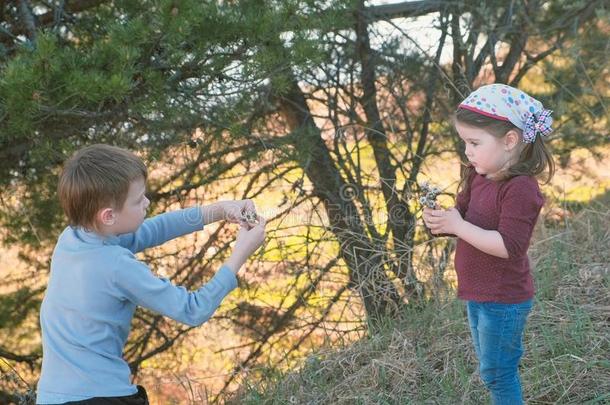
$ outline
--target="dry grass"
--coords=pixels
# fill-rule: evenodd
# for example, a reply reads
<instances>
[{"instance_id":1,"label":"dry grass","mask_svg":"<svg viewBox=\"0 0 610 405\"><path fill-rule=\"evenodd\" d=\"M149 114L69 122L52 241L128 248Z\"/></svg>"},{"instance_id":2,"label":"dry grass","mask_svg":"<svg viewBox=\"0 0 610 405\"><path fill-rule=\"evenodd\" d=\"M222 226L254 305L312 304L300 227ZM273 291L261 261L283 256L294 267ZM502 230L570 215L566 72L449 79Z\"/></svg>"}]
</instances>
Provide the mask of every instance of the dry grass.
<instances>
[{"instance_id":1,"label":"dry grass","mask_svg":"<svg viewBox=\"0 0 610 405\"><path fill-rule=\"evenodd\" d=\"M538 289L537 300L526 330L526 352L521 366L524 394L529 404L610 404L610 192L589 203L583 210L552 228L543 226L538 230L532 251ZM478 377L463 304L453 299L444 302L432 301L423 309L405 312L402 320L388 325L383 332L341 349L327 349L309 357L301 369L262 383L251 383L229 402L251 404L474 404L488 403L489 399Z\"/></svg>"}]
</instances>

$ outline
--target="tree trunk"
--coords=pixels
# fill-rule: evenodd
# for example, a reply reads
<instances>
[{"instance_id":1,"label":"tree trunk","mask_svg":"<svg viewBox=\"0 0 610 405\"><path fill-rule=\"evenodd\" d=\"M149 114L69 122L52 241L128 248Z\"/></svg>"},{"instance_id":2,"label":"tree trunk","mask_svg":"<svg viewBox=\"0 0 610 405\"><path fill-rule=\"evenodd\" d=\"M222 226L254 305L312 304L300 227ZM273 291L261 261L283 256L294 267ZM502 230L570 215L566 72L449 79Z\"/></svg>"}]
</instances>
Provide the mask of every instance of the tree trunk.
<instances>
[{"instance_id":1,"label":"tree trunk","mask_svg":"<svg viewBox=\"0 0 610 405\"><path fill-rule=\"evenodd\" d=\"M297 150L299 162L305 173L313 185L315 195L322 200L328 217L331 229L340 243L340 254L348 266L350 286L357 289L362 298L369 323L375 325L383 316L395 314L400 302L400 295L385 272L385 266L383 262L384 252L375 250L375 245L367 235L356 207L353 201L342 197L346 184L340 175L321 136L321 132L314 122L304 96L296 81L292 79L290 89L282 98L280 108L291 130L296 133L294 146Z\"/></svg>"},{"instance_id":2,"label":"tree trunk","mask_svg":"<svg viewBox=\"0 0 610 405\"><path fill-rule=\"evenodd\" d=\"M367 139L372 147L381 183L381 187L385 202L388 215L388 226L391 230L395 248L403 245L407 246L407 259L392 264L392 271L401 281L410 299L416 295L418 282L413 271L411 250L413 246L412 241L415 222L415 218L408 206L401 197L396 187L396 170L391 161L386 132L382 122L377 103L376 78L375 69L376 65L374 55L371 49L368 31L368 22L363 1L360 1L355 17L356 25L356 51L361 64L361 81L363 88L362 102L368 125L366 132Z\"/></svg>"}]
</instances>

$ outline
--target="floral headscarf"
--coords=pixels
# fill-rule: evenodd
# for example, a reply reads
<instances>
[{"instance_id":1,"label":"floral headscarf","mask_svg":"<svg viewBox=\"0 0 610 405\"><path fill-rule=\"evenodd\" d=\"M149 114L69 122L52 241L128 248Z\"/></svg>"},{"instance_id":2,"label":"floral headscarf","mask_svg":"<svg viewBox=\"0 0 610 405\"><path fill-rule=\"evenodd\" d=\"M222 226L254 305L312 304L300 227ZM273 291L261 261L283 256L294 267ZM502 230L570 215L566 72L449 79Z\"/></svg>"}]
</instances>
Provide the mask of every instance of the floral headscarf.
<instances>
[{"instance_id":1,"label":"floral headscarf","mask_svg":"<svg viewBox=\"0 0 610 405\"><path fill-rule=\"evenodd\" d=\"M552 112L551 110L544 109L542 103L520 90L510 86L502 84L493 84L480 87L469 95L459 106L460 108L467 109L492 118L500 120L509 121L523 131L523 141L526 143L533 143L537 134L543 136L549 135L552 131L551 127L553 120L551 116Z\"/></svg>"}]
</instances>

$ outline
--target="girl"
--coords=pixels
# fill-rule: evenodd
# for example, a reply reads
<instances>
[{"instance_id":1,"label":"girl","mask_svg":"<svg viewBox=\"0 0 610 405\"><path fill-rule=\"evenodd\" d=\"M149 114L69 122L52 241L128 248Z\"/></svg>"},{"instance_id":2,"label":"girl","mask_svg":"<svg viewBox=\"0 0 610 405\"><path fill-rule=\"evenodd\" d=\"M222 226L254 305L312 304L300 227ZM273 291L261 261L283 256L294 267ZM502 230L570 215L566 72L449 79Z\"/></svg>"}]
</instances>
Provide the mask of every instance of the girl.
<instances>
[{"instance_id":1,"label":"girl","mask_svg":"<svg viewBox=\"0 0 610 405\"><path fill-rule=\"evenodd\" d=\"M544 109L541 103L518 89L502 84L493 84L481 87L472 93L459 105L454 118L454 125L460 137L466 144L465 152L469 165L462 177L456 201L456 207L448 210L424 209L424 222L433 234L450 234L458 237L455 258L455 266L458 278L458 297L467 301L467 313L482 380L490 392L494 404L523 404L518 367L523 352L522 337L527 317L531 309L534 289L527 252L532 232L544 202L535 176L548 171L546 182L550 181L554 172L554 164L542 138L551 132L551 111Z\"/></svg>"}]
</instances>

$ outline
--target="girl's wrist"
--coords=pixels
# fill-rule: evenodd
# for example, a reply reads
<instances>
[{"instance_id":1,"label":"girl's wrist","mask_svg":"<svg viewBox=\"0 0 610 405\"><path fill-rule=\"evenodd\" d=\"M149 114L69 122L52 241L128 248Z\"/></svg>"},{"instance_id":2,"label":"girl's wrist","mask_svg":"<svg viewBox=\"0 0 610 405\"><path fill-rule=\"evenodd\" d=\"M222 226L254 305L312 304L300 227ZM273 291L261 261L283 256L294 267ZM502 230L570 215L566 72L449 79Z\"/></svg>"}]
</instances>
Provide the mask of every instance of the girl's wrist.
<instances>
[{"instance_id":1,"label":"girl's wrist","mask_svg":"<svg viewBox=\"0 0 610 405\"><path fill-rule=\"evenodd\" d=\"M454 233L456 237L463 239L462 236L464 228L464 225L466 225L466 221L463 219L461 220L460 220L455 228L453 233Z\"/></svg>"}]
</instances>

